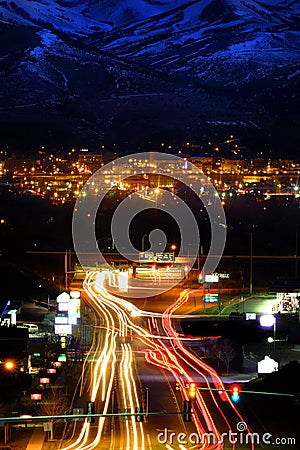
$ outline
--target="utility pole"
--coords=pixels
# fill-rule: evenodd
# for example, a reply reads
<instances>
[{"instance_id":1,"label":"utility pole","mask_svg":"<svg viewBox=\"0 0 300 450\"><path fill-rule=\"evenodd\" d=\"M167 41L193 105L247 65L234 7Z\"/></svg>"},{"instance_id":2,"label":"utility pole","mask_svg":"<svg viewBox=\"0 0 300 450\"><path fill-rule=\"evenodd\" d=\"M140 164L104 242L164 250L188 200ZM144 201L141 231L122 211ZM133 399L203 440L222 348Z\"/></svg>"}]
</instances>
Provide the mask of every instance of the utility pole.
<instances>
[{"instance_id":1,"label":"utility pole","mask_svg":"<svg viewBox=\"0 0 300 450\"><path fill-rule=\"evenodd\" d=\"M250 236L250 272L249 276L250 280L249 285L249 289L250 295L252 295L253 289L253 234L251 231Z\"/></svg>"},{"instance_id":2,"label":"utility pole","mask_svg":"<svg viewBox=\"0 0 300 450\"><path fill-rule=\"evenodd\" d=\"M146 392L146 417L148 416L149 412L149 388L147 387L145 388Z\"/></svg>"},{"instance_id":3,"label":"utility pole","mask_svg":"<svg viewBox=\"0 0 300 450\"><path fill-rule=\"evenodd\" d=\"M71 273L71 250L66 250L64 254L64 264L65 280L64 282L65 286L66 291L68 288L68 274Z\"/></svg>"},{"instance_id":4,"label":"utility pole","mask_svg":"<svg viewBox=\"0 0 300 450\"><path fill-rule=\"evenodd\" d=\"M65 279L65 288L67 291L68 285L68 250L65 251L64 262Z\"/></svg>"},{"instance_id":5,"label":"utility pole","mask_svg":"<svg viewBox=\"0 0 300 450\"><path fill-rule=\"evenodd\" d=\"M242 311L244 314L245 310L245 301L243 291L244 293L244 283L243 270L242 265L240 269L241 281L241 291L242 307Z\"/></svg>"},{"instance_id":6,"label":"utility pole","mask_svg":"<svg viewBox=\"0 0 300 450\"><path fill-rule=\"evenodd\" d=\"M296 230L295 239L295 278L299 277L298 276L298 264L297 260L298 248L298 233Z\"/></svg>"}]
</instances>

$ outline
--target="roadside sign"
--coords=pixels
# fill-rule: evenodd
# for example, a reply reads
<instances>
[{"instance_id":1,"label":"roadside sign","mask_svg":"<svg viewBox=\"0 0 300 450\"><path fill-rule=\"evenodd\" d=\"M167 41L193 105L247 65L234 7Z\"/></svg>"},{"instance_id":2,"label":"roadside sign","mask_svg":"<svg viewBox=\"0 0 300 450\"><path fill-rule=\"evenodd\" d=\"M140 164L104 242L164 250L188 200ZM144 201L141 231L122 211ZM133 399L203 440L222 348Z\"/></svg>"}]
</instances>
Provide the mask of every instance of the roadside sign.
<instances>
[{"instance_id":1,"label":"roadside sign","mask_svg":"<svg viewBox=\"0 0 300 450\"><path fill-rule=\"evenodd\" d=\"M139 255L139 261L142 262L154 262L154 252L140 252Z\"/></svg>"},{"instance_id":2,"label":"roadside sign","mask_svg":"<svg viewBox=\"0 0 300 450\"><path fill-rule=\"evenodd\" d=\"M219 281L219 276L216 274L213 274L209 275L205 275L205 282L208 283L218 283Z\"/></svg>"},{"instance_id":3,"label":"roadside sign","mask_svg":"<svg viewBox=\"0 0 300 450\"><path fill-rule=\"evenodd\" d=\"M53 423L51 422L44 422L43 425L44 431L47 432L51 432L53 427Z\"/></svg>"},{"instance_id":4,"label":"roadside sign","mask_svg":"<svg viewBox=\"0 0 300 450\"><path fill-rule=\"evenodd\" d=\"M73 408L73 415L83 415L84 413L84 408ZM73 420L78 421L82 421L85 419L81 418L76 418Z\"/></svg>"},{"instance_id":5,"label":"roadside sign","mask_svg":"<svg viewBox=\"0 0 300 450\"><path fill-rule=\"evenodd\" d=\"M156 253L156 262L174 262L174 252L170 252L168 253Z\"/></svg>"},{"instance_id":6,"label":"roadside sign","mask_svg":"<svg viewBox=\"0 0 300 450\"><path fill-rule=\"evenodd\" d=\"M204 296L204 302L207 303L214 303L218 302L218 294L208 294Z\"/></svg>"},{"instance_id":7,"label":"roadside sign","mask_svg":"<svg viewBox=\"0 0 300 450\"><path fill-rule=\"evenodd\" d=\"M256 320L257 316L256 313L246 313L246 320Z\"/></svg>"},{"instance_id":8,"label":"roadside sign","mask_svg":"<svg viewBox=\"0 0 300 450\"><path fill-rule=\"evenodd\" d=\"M230 274L228 273L216 273L213 275L215 275L222 279L228 279L230 278Z\"/></svg>"}]
</instances>

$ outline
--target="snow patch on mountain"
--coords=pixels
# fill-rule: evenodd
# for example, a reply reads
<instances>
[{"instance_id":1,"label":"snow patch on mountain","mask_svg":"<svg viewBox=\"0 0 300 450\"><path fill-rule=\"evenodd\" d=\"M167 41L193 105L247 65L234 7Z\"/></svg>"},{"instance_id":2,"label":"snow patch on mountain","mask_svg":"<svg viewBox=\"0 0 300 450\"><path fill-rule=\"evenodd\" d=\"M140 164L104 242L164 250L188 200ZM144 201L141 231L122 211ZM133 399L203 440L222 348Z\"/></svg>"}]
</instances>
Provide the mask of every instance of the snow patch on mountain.
<instances>
[{"instance_id":1,"label":"snow patch on mountain","mask_svg":"<svg viewBox=\"0 0 300 450\"><path fill-rule=\"evenodd\" d=\"M153 17L159 14L188 2L189 1L177 0L168 1L134 0L102 0L101 2L97 1L89 2L89 6L84 9L84 13L92 17L101 17L101 20L108 22L114 27L122 27L134 22L140 21L145 19Z\"/></svg>"},{"instance_id":2,"label":"snow patch on mountain","mask_svg":"<svg viewBox=\"0 0 300 450\"><path fill-rule=\"evenodd\" d=\"M58 40L57 36L50 31L48 30L42 30L42 31L35 33L40 36L41 40L41 45L34 48L30 51L30 56L36 58L41 58L46 50L48 50L51 46L54 47L56 43L57 44Z\"/></svg>"},{"instance_id":3,"label":"snow patch on mountain","mask_svg":"<svg viewBox=\"0 0 300 450\"><path fill-rule=\"evenodd\" d=\"M180 72L206 81L210 79L219 80L223 78L228 82L247 81L251 78L269 75L272 70L276 70L280 62L286 66L299 59L300 43L299 20L300 2L293 0L101 0L32 0L12 1L0 0L0 19L4 23L23 25L34 25L39 31L40 43L30 50L30 56L37 59L43 57L44 52L51 52L61 55L61 40L68 42L67 37L71 36L81 50L85 47L91 61L95 56L95 52L103 52L116 58L124 57L129 62L133 61L142 66L174 73ZM64 55L67 59L74 56Z\"/></svg>"},{"instance_id":4,"label":"snow patch on mountain","mask_svg":"<svg viewBox=\"0 0 300 450\"><path fill-rule=\"evenodd\" d=\"M109 31L112 27L101 20L92 16L86 17L83 13L83 6L70 2L70 6L60 5L59 1L43 0L45 1L33 0L22 0L22 2L6 1L3 0L0 4L0 22L8 22L15 25L24 25L51 26L58 30L64 31L72 34L83 35L89 34L98 31Z\"/></svg>"}]
</instances>

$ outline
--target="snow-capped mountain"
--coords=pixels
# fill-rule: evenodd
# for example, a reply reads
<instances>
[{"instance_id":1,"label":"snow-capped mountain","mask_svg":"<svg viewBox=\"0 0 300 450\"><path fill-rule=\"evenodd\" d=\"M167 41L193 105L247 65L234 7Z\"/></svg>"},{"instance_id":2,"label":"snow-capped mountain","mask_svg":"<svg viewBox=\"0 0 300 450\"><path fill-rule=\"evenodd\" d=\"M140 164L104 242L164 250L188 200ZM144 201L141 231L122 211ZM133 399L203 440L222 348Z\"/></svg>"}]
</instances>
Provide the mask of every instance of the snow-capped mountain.
<instances>
[{"instance_id":1,"label":"snow-capped mountain","mask_svg":"<svg viewBox=\"0 0 300 450\"><path fill-rule=\"evenodd\" d=\"M1 0L0 5L0 70L1 74L0 113L4 135L8 125L16 121L28 129L28 123L39 124L42 135L53 135L58 122L62 129L69 126L77 135L84 131L98 139L108 135L113 139L131 139L126 135L136 136L140 127L148 134L162 136L172 129L190 138L201 136L207 124L239 124L245 128L249 123L260 130L263 119L278 120L282 111L296 110L300 70L299 58L300 42L300 3L295 0L53 0Z\"/></svg>"},{"instance_id":2,"label":"snow-capped mountain","mask_svg":"<svg viewBox=\"0 0 300 450\"><path fill-rule=\"evenodd\" d=\"M5 22L16 24L30 25L35 24L50 24L59 30L80 35L85 35L97 31L106 31L157 15L184 3L184 0L175 0L171 1L165 0L84 0L18 0L15 1L5 0L0 3L0 18Z\"/></svg>"},{"instance_id":3,"label":"snow-capped mountain","mask_svg":"<svg viewBox=\"0 0 300 450\"><path fill-rule=\"evenodd\" d=\"M214 62L219 60L221 67L221 77L227 76L224 72L226 60L230 59L230 65L237 63L240 67L250 60L255 72L255 64L260 78L265 67L268 74L270 67L266 67L265 62L276 65L289 61L296 62L300 48L299 25L300 4L295 0L143 0L36 0L9 1L5 0L0 3L0 19L4 23L49 28L55 32L63 32L81 39L87 38L87 42L97 48L111 52L116 55L140 60L152 66L169 70L186 71L202 78L206 78L218 75ZM232 70L228 70L227 81L232 80ZM253 75L244 68L244 77ZM206 65L210 68L205 75Z\"/></svg>"},{"instance_id":4,"label":"snow-capped mountain","mask_svg":"<svg viewBox=\"0 0 300 450\"><path fill-rule=\"evenodd\" d=\"M286 76L286 72L278 73L278 66L286 66L291 64L289 76L293 76L298 70L300 43L299 22L300 4L294 1L286 2L279 1L207 0L194 0L180 5L156 15L113 30L98 39L91 38L90 42L118 55L136 59L151 66L170 71L178 71L199 77L203 81L216 80L223 83L234 83L238 80L246 81L252 78L270 76L274 70L276 76Z\"/></svg>"}]
</instances>

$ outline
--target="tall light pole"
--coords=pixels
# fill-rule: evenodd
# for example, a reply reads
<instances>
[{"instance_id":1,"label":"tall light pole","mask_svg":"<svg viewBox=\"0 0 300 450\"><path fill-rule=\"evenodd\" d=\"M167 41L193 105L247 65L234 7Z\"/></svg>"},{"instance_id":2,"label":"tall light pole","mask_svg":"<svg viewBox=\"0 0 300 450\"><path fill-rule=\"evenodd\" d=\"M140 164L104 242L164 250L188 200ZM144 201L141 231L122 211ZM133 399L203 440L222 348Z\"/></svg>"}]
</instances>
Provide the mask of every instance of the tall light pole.
<instances>
[{"instance_id":1,"label":"tall light pole","mask_svg":"<svg viewBox=\"0 0 300 450\"><path fill-rule=\"evenodd\" d=\"M275 356L276 348L276 316L272 314L266 314L261 316L259 321L261 326L264 328L269 328L273 327L273 342L274 354ZM268 340L268 342L272 342L272 340Z\"/></svg>"},{"instance_id":2,"label":"tall light pole","mask_svg":"<svg viewBox=\"0 0 300 450\"><path fill-rule=\"evenodd\" d=\"M69 259L68 255L69 253L67 249L65 252L64 263L65 279L65 288L67 291L68 287L68 275L69 263L68 265Z\"/></svg>"},{"instance_id":3,"label":"tall light pole","mask_svg":"<svg viewBox=\"0 0 300 450\"><path fill-rule=\"evenodd\" d=\"M144 252L145 244L144 240L145 238L146 236L147 238L147 234L144 234L142 237L142 252Z\"/></svg>"},{"instance_id":4,"label":"tall light pole","mask_svg":"<svg viewBox=\"0 0 300 450\"><path fill-rule=\"evenodd\" d=\"M253 289L253 234L251 231L250 236L250 270L249 279L250 277L249 284L249 291L250 295L252 295Z\"/></svg>"},{"instance_id":5,"label":"tall light pole","mask_svg":"<svg viewBox=\"0 0 300 450\"><path fill-rule=\"evenodd\" d=\"M242 265L240 267L241 284L241 291L242 307L242 313L246 312L245 311L245 301L243 293L244 287L244 281Z\"/></svg>"},{"instance_id":6,"label":"tall light pole","mask_svg":"<svg viewBox=\"0 0 300 450\"><path fill-rule=\"evenodd\" d=\"M149 412L149 389L148 387L144 388L146 389L146 417L148 416Z\"/></svg>"},{"instance_id":7,"label":"tall light pole","mask_svg":"<svg viewBox=\"0 0 300 450\"><path fill-rule=\"evenodd\" d=\"M295 278L299 277L298 276L298 264L297 260L298 248L298 233L296 230L295 239Z\"/></svg>"}]
</instances>

